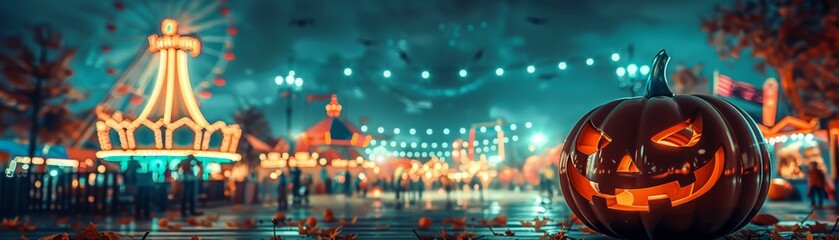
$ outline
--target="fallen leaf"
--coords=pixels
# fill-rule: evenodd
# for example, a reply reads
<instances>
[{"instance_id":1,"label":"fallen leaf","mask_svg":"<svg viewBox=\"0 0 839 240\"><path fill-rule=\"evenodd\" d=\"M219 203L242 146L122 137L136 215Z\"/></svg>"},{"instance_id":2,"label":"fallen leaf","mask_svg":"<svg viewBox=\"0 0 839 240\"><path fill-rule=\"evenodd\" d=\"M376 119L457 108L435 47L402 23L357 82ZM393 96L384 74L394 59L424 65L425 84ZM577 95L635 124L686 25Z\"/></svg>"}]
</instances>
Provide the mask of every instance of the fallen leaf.
<instances>
[{"instance_id":1,"label":"fallen leaf","mask_svg":"<svg viewBox=\"0 0 839 240\"><path fill-rule=\"evenodd\" d=\"M354 216L351 220L351 221L348 222L343 219L339 219L339 225L345 226L352 225L356 224L358 220L358 216Z\"/></svg>"},{"instance_id":2,"label":"fallen leaf","mask_svg":"<svg viewBox=\"0 0 839 240\"><path fill-rule=\"evenodd\" d=\"M769 226L777 224L780 220L778 218L772 215L762 213L758 213L751 221L751 223L760 226Z\"/></svg>"},{"instance_id":3,"label":"fallen leaf","mask_svg":"<svg viewBox=\"0 0 839 240\"><path fill-rule=\"evenodd\" d=\"M324 211L323 216L323 222L332 222L336 220L332 209L328 208L327 207Z\"/></svg>"},{"instance_id":4,"label":"fallen leaf","mask_svg":"<svg viewBox=\"0 0 839 240\"><path fill-rule=\"evenodd\" d=\"M191 240L201 240L201 238L197 236L194 236L189 239Z\"/></svg>"},{"instance_id":5,"label":"fallen leaf","mask_svg":"<svg viewBox=\"0 0 839 240\"><path fill-rule=\"evenodd\" d=\"M70 219L69 217L61 217L55 220L57 225L64 225L69 223Z\"/></svg>"},{"instance_id":6,"label":"fallen leaf","mask_svg":"<svg viewBox=\"0 0 839 240\"><path fill-rule=\"evenodd\" d=\"M492 225L494 226L498 226L502 227L507 225L507 223L508 219L506 215L502 214L501 214L497 216L492 220Z\"/></svg>"},{"instance_id":7,"label":"fallen leaf","mask_svg":"<svg viewBox=\"0 0 839 240\"><path fill-rule=\"evenodd\" d=\"M220 213L216 213L215 215L209 214L206 216L207 221L213 222L216 221L220 218Z\"/></svg>"},{"instance_id":8,"label":"fallen leaf","mask_svg":"<svg viewBox=\"0 0 839 240\"><path fill-rule=\"evenodd\" d=\"M186 220L188 221L186 222L192 226L197 226L199 225L199 221L194 217L190 217Z\"/></svg>"},{"instance_id":9,"label":"fallen leaf","mask_svg":"<svg viewBox=\"0 0 839 240\"><path fill-rule=\"evenodd\" d=\"M17 229L20 231L25 232L31 232L35 230L37 226L31 225L24 223L25 224L20 224Z\"/></svg>"},{"instance_id":10,"label":"fallen leaf","mask_svg":"<svg viewBox=\"0 0 839 240\"><path fill-rule=\"evenodd\" d=\"M256 221L256 219L254 218L251 218L247 219L242 223L240 227L244 229L250 229L257 228Z\"/></svg>"},{"instance_id":11,"label":"fallen leaf","mask_svg":"<svg viewBox=\"0 0 839 240\"><path fill-rule=\"evenodd\" d=\"M581 225L577 228L582 232L592 234L598 234L598 232L588 227Z\"/></svg>"},{"instance_id":12,"label":"fallen leaf","mask_svg":"<svg viewBox=\"0 0 839 240\"><path fill-rule=\"evenodd\" d=\"M378 225L374 227L376 228L374 229L379 230L388 230L390 227L390 225Z\"/></svg>"},{"instance_id":13,"label":"fallen leaf","mask_svg":"<svg viewBox=\"0 0 839 240\"><path fill-rule=\"evenodd\" d=\"M3 218L2 220L2 226L8 229L16 229L19 224L19 217L17 216L11 219Z\"/></svg>"},{"instance_id":14,"label":"fallen leaf","mask_svg":"<svg viewBox=\"0 0 839 240\"><path fill-rule=\"evenodd\" d=\"M118 225L127 225L131 224L134 220L134 219L130 217L126 217L124 218L120 218L116 221Z\"/></svg>"},{"instance_id":15,"label":"fallen leaf","mask_svg":"<svg viewBox=\"0 0 839 240\"><path fill-rule=\"evenodd\" d=\"M812 225L807 224L809 232L820 233L824 233L828 232L827 227L827 223L821 223L817 221L814 221L816 222Z\"/></svg>"},{"instance_id":16,"label":"fallen leaf","mask_svg":"<svg viewBox=\"0 0 839 240\"><path fill-rule=\"evenodd\" d=\"M182 225L179 223L175 223L177 224L174 224L167 226L169 229L174 230L180 230L182 229Z\"/></svg>"},{"instance_id":17,"label":"fallen leaf","mask_svg":"<svg viewBox=\"0 0 839 240\"><path fill-rule=\"evenodd\" d=\"M520 225L523 227L533 227L533 222L529 221L526 221L522 220L518 222L522 224Z\"/></svg>"},{"instance_id":18,"label":"fallen leaf","mask_svg":"<svg viewBox=\"0 0 839 240\"><path fill-rule=\"evenodd\" d=\"M505 235L508 236L515 236L515 233L513 232L509 229L508 228L505 232Z\"/></svg>"},{"instance_id":19,"label":"fallen leaf","mask_svg":"<svg viewBox=\"0 0 839 240\"><path fill-rule=\"evenodd\" d=\"M212 221L206 220L199 222L199 226L208 227L212 227L213 225Z\"/></svg>"},{"instance_id":20,"label":"fallen leaf","mask_svg":"<svg viewBox=\"0 0 839 240\"><path fill-rule=\"evenodd\" d=\"M69 234L65 232L65 233L49 235L41 238L38 240L69 240Z\"/></svg>"},{"instance_id":21,"label":"fallen leaf","mask_svg":"<svg viewBox=\"0 0 839 240\"><path fill-rule=\"evenodd\" d=\"M801 228L799 224L794 224L796 225L777 225L775 226L775 230L779 232L794 232Z\"/></svg>"}]
</instances>

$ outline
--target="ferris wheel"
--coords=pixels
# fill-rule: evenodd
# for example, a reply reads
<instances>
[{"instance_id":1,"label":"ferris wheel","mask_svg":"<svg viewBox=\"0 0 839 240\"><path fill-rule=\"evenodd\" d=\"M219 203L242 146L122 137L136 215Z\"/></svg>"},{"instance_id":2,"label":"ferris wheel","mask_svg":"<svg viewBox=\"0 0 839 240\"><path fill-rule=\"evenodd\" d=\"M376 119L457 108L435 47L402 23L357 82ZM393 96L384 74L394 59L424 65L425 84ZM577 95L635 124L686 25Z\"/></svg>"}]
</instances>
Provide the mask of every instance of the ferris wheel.
<instances>
[{"instance_id":1,"label":"ferris wheel","mask_svg":"<svg viewBox=\"0 0 839 240\"><path fill-rule=\"evenodd\" d=\"M113 10L106 23L91 58L95 65L101 66L105 74L117 79L108 86L108 93L98 104L104 109L123 112L130 117L146 99L147 93L155 79L159 61L148 49L148 36L160 31L160 21L165 18L172 18L179 22L179 35L195 37L202 42L201 56L190 58L189 73L193 80L193 88L201 100L212 97L212 88L223 87L226 83L224 76L227 65L236 58L233 52L234 38L238 33L236 22L225 0L165 1L135 1L117 0L110 3ZM89 114L87 122L94 123L97 114ZM90 124L84 134L92 133L93 124ZM76 146L90 137L84 136Z\"/></svg>"}]
</instances>

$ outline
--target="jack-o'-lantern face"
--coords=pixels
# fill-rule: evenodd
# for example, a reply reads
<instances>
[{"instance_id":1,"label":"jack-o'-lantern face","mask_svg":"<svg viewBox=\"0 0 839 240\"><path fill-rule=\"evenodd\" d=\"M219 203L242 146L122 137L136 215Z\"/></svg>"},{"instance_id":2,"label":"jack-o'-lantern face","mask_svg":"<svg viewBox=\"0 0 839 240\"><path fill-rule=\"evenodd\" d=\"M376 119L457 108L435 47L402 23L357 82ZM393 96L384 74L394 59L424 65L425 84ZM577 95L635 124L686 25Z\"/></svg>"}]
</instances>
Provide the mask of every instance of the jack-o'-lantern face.
<instances>
[{"instance_id":1,"label":"jack-o'-lantern face","mask_svg":"<svg viewBox=\"0 0 839 240\"><path fill-rule=\"evenodd\" d=\"M596 198L601 198L608 208L623 211L648 211L651 201L671 206L677 206L690 201L706 193L718 180L723 171L726 156L719 144L709 140L703 141L703 128L701 114L645 135L649 136L641 139L643 147L636 148L620 143L626 141L633 142L637 140L633 136L627 139L621 135L611 136L605 131L597 127L591 122L582 126L574 146L579 155L577 158L585 161L574 161L575 166L568 174L573 187L581 196L590 201ZM638 163L635 156L646 157L647 163ZM643 149L649 152L633 152L632 149ZM661 156L670 159L649 161ZM660 149L663 153L652 153ZM604 150L610 146L615 149Z\"/></svg>"},{"instance_id":2,"label":"jack-o'-lantern face","mask_svg":"<svg viewBox=\"0 0 839 240\"><path fill-rule=\"evenodd\" d=\"M695 95L675 95L669 90L664 71L669 58L662 50L654 61L645 96L619 99L597 107L581 118L569 133L560 156L559 179L563 195L571 210L586 225L597 231L613 237L633 239L658 238L679 238L714 239L744 227L754 215L758 213L766 197L770 173L769 158L763 138L753 120L742 110L727 102L711 96Z\"/></svg>"}]
</instances>

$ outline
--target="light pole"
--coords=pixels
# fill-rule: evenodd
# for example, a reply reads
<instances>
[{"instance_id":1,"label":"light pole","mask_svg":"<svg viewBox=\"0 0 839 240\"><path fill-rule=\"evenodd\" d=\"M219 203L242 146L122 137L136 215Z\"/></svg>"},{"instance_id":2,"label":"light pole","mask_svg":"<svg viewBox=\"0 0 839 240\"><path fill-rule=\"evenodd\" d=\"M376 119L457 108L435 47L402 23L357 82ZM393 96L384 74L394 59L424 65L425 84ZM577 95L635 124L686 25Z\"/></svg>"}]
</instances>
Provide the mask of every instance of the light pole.
<instances>
[{"instance_id":1,"label":"light pole","mask_svg":"<svg viewBox=\"0 0 839 240\"><path fill-rule=\"evenodd\" d=\"M292 99L294 98L294 94L302 90L303 79L295 76L295 70L290 70L288 75L284 77L279 75L275 77L275 82L278 87L278 92L280 99L284 94L287 98L286 113L287 133L288 135L289 151L289 155L294 156L294 140L292 134Z\"/></svg>"},{"instance_id":2,"label":"light pole","mask_svg":"<svg viewBox=\"0 0 839 240\"><path fill-rule=\"evenodd\" d=\"M621 66L616 69L616 73L618 77L619 83L620 88L629 91L633 98L643 86L650 71L650 67L647 65L639 66L635 64L631 63L625 67Z\"/></svg>"}]
</instances>

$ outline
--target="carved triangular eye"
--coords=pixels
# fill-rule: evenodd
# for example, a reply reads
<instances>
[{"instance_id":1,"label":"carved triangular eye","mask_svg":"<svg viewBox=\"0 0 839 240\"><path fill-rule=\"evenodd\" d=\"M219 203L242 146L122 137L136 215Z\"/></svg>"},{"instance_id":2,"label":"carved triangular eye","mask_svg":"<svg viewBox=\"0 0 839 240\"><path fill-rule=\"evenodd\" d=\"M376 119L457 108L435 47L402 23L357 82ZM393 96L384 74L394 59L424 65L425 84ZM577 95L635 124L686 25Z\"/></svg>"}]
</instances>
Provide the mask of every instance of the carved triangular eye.
<instances>
[{"instance_id":1,"label":"carved triangular eye","mask_svg":"<svg viewBox=\"0 0 839 240\"><path fill-rule=\"evenodd\" d=\"M589 122L583 126L578 136L576 144L576 149L583 154L590 155L603 148L611 142L611 138L600 130L594 127L592 123Z\"/></svg>"},{"instance_id":2,"label":"carved triangular eye","mask_svg":"<svg viewBox=\"0 0 839 240\"><path fill-rule=\"evenodd\" d=\"M663 130L652 137L652 142L662 145L672 147L692 147L701 139L702 131L702 120L701 115L697 115L694 119L689 119Z\"/></svg>"},{"instance_id":3,"label":"carved triangular eye","mask_svg":"<svg viewBox=\"0 0 839 240\"><path fill-rule=\"evenodd\" d=\"M627 154L623 156L623 157L619 163L617 170L617 172L630 173L638 173L639 171L637 167L631 157Z\"/></svg>"}]
</instances>

